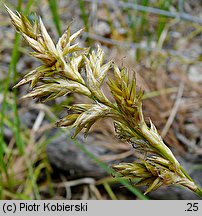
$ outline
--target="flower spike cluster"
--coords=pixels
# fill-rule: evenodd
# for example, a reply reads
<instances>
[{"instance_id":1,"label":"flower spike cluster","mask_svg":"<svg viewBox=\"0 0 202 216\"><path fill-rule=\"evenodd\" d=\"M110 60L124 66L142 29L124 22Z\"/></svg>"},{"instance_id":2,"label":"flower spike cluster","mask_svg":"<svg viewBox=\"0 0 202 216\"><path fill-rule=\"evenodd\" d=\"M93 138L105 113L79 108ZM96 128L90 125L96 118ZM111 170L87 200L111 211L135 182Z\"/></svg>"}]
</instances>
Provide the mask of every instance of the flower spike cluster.
<instances>
[{"instance_id":1,"label":"flower spike cluster","mask_svg":"<svg viewBox=\"0 0 202 216\"><path fill-rule=\"evenodd\" d=\"M24 77L15 87L30 83L31 90L24 98L30 97L37 98L43 101L51 100L72 93L77 93L86 96L92 100L92 104L78 104L67 107L68 113L65 117L57 122L57 126L62 127L66 127L70 126L76 129L73 138L83 129L86 135L93 124L98 120L104 118L112 118L114 122L115 130L119 138L131 145L144 155L143 159L130 163L123 163L113 166L113 169L117 171L122 177L133 179L137 179L137 185L143 185L148 186L146 193L156 189L163 185L170 185L177 184L188 188L200 196L202 196L202 191L194 182L184 170L174 156L168 147L167 147L151 121L149 126L145 123L142 111L142 101L143 93L141 89L137 90L135 78L130 80L127 68L120 68L114 63L110 61L105 63L104 52L99 45L96 51L89 52L89 49L80 47L75 41L83 31L82 29L71 35L70 25L55 45L48 33L41 19L36 20L33 24L24 16L18 12L15 13L6 7L12 23L28 44L33 49L32 56L40 60L42 65L28 73ZM102 91L102 85L105 79L115 102L111 102ZM107 74L110 69L113 73L113 78Z\"/></svg>"}]
</instances>

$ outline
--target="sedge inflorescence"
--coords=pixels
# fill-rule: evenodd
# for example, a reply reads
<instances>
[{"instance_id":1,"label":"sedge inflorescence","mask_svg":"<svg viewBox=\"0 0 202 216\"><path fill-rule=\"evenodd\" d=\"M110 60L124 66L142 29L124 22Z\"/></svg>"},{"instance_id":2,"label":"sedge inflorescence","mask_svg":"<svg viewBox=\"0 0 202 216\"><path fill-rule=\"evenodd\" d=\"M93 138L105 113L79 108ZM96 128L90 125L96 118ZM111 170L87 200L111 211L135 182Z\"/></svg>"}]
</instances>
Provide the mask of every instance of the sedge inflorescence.
<instances>
[{"instance_id":1,"label":"sedge inflorescence","mask_svg":"<svg viewBox=\"0 0 202 216\"><path fill-rule=\"evenodd\" d=\"M55 44L48 33L41 19L35 20L33 24L22 14L18 12L15 13L6 7L12 22L16 29L32 49L31 55L41 61L41 65L24 76L22 80L14 87L17 87L29 83L31 88L30 92L23 97L26 98L33 97L45 102L72 93L77 93L85 96L91 99L93 103L83 104L76 104L67 107L68 111L67 115L56 123L59 127L70 127L75 128L73 139L82 129L86 135L93 124L100 119L105 118L111 118L114 122L115 130L119 138L135 147L134 148L145 156L132 163L123 163L113 166L113 169L125 178L136 179L137 185L143 185L148 187L145 194L163 185L170 185L177 184L188 188L199 195L202 194L201 190L183 169L169 148L166 146L154 125L151 121L149 127L145 122L142 110L142 102L143 92L141 89L137 90L135 76L131 81L127 68L120 68L113 61L105 62L105 54L101 47L97 45L97 49L92 51L88 48L81 47L74 41L82 34L83 29L71 34L70 25L67 29ZM103 81L106 81L114 100L110 101L102 90ZM109 70L114 74L111 78L109 74Z\"/></svg>"}]
</instances>

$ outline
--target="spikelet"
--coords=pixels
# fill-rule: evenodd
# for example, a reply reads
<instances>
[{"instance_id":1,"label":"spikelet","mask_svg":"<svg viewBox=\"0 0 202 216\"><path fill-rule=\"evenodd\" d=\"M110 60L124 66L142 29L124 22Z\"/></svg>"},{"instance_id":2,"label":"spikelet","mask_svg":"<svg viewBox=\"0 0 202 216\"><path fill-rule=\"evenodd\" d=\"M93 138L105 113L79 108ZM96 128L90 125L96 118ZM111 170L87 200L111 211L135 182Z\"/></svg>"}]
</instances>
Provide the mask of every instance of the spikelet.
<instances>
[{"instance_id":1,"label":"spikelet","mask_svg":"<svg viewBox=\"0 0 202 216\"><path fill-rule=\"evenodd\" d=\"M134 184L137 186L142 186L147 185L148 187L145 193L146 194L150 192L151 190L155 190L159 188L160 186L165 185L169 186L170 185L179 185L184 186L188 188L192 188L195 192L197 190L197 186L190 180L186 178L183 174L179 175L179 174L175 172L175 167L167 160L157 156L152 156L152 157L145 159L147 160L142 160L141 162L127 163L122 163L118 165L115 165L112 167L124 177L130 178L131 180L135 179L138 181Z\"/></svg>"}]
</instances>

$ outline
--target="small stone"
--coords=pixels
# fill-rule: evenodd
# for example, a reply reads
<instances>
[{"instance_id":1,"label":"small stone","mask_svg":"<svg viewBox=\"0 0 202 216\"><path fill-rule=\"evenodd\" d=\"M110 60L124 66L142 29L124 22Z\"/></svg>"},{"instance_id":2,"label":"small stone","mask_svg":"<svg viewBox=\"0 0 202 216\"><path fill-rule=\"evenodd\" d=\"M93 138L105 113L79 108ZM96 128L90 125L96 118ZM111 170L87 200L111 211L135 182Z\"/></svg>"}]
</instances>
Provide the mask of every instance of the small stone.
<instances>
[{"instance_id":1,"label":"small stone","mask_svg":"<svg viewBox=\"0 0 202 216\"><path fill-rule=\"evenodd\" d=\"M110 32L110 28L109 25L105 22L102 21L97 24L99 25L96 25L94 30L95 30L96 33L102 36L104 36L108 34L110 34L111 30Z\"/></svg>"},{"instance_id":2,"label":"small stone","mask_svg":"<svg viewBox=\"0 0 202 216\"><path fill-rule=\"evenodd\" d=\"M202 80L202 64L197 64L199 65L194 65L190 67L188 75L189 79L194 82L201 82Z\"/></svg>"}]
</instances>

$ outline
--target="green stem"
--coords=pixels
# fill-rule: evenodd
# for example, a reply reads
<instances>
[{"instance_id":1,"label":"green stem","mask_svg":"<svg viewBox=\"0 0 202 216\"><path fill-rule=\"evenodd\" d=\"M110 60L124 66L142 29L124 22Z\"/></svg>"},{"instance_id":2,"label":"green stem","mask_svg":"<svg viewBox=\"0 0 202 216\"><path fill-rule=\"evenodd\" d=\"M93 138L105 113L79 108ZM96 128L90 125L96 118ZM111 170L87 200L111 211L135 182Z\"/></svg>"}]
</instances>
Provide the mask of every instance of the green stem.
<instances>
[{"instance_id":1,"label":"green stem","mask_svg":"<svg viewBox=\"0 0 202 216\"><path fill-rule=\"evenodd\" d=\"M196 191L194 192L200 197L202 197L202 189L198 187Z\"/></svg>"},{"instance_id":2,"label":"green stem","mask_svg":"<svg viewBox=\"0 0 202 216\"><path fill-rule=\"evenodd\" d=\"M187 173L181 165L180 168L180 169L183 173L190 181L195 182L193 180Z\"/></svg>"},{"instance_id":3,"label":"green stem","mask_svg":"<svg viewBox=\"0 0 202 216\"><path fill-rule=\"evenodd\" d=\"M51 9L51 11L53 19L57 32L59 36L62 34L61 23L58 11L57 1L55 0L48 0L50 9Z\"/></svg>"}]
</instances>

